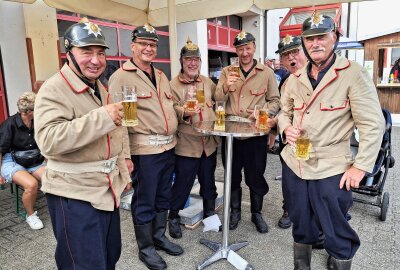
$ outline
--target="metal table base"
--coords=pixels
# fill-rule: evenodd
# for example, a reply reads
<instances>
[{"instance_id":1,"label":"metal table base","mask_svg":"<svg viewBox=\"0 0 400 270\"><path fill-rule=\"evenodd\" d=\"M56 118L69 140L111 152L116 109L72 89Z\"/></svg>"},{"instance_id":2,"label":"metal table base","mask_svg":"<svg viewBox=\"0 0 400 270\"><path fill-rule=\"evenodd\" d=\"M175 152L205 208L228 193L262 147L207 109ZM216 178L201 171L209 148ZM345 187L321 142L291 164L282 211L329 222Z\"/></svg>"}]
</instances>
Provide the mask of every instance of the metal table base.
<instances>
[{"instance_id":1,"label":"metal table base","mask_svg":"<svg viewBox=\"0 0 400 270\"><path fill-rule=\"evenodd\" d=\"M226 131L218 131L214 130L214 121L205 121L193 124L193 128L198 132L210 135L225 136L226 138L226 150L225 148L226 155L224 181L224 191L222 235L222 243L219 243L204 239L199 242L214 251L214 254L206 259L198 265L197 269L201 270L215 262L220 260L225 259L237 269L242 270L251 270L253 268L248 262L235 252L236 251L248 245L248 241L241 241L228 245L229 224L230 212L231 181L232 167L232 159L233 137L250 137L268 134L268 131L259 131L252 124L226 121Z\"/></svg>"}]
</instances>

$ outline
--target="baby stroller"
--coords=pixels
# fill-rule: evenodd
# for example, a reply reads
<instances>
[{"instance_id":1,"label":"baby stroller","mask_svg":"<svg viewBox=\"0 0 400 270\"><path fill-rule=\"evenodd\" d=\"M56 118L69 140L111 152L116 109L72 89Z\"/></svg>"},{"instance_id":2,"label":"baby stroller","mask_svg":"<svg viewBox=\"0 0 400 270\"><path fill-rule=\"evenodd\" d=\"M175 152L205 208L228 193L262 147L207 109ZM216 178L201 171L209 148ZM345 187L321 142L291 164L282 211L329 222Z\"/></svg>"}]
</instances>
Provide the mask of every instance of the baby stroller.
<instances>
[{"instance_id":1,"label":"baby stroller","mask_svg":"<svg viewBox=\"0 0 400 270\"><path fill-rule=\"evenodd\" d=\"M359 198L353 198L353 201L376 206L381 208L380 218L381 222L386 220L389 203L389 192L383 192L383 190L389 168L393 167L395 163L395 159L391 154L391 141L392 119L389 111L383 108L382 110L386 123L385 131L380 149L372 174L367 173L357 189L352 189L352 191L358 193L376 197L376 202L366 200ZM356 133L353 132L351 139L351 148L354 155L358 152L358 142L356 139Z\"/></svg>"}]
</instances>

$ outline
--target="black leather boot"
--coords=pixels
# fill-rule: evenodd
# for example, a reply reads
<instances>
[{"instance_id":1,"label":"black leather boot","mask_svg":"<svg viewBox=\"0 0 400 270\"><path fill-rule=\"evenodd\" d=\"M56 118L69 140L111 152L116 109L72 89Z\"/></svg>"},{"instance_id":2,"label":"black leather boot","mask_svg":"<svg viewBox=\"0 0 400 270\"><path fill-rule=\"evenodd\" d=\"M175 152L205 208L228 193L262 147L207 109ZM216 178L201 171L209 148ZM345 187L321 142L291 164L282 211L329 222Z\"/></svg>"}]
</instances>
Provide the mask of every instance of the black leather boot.
<instances>
[{"instance_id":1,"label":"black leather boot","mask_svg":"<svg viewBox=\"0 0 400 270\"><path fill-rule=\"evenodd\" d=\"M311 268L311 262L312 246L310 245L298 243L294 242L293 249L294 247L294 270L310 270Z\"/></svg>"},{"instance_id":2,"label":"black leather boot","mask_svg":"<svg viewBox=\"0 0 400 270\"><path fill-rule=\"evenodd\" d=\"M207 218L215 214L215 199L209 200L207 200L203 199L203 219Z\"/></svg>"},{"instance_id":3,"label":"black leather boot","mask_svg":"<svg viewBox=\"0 0 400 270\"><path fill-rule=\"evenodd\" d=\"M263 197L258 195L253 192L250 192L251 210L251 220L255 225L258 232L263 233L267 233L268 231L268 226L266 222L264 220L261 214L262 207L263 203Z\"/></svg>"},{"instance_id":4,"label":"black leather boot","mask_svg":"<svg viewBox=\"0 0 400 270\"><path fill-rule=\"evenodd\" d=\"M230 230L234 230L237 228L238 224L241 219L241 208L242 192L242 188L240 188L231 192L231 196L230 207L231 207L230 218L229 228Z\"/></svg>"},{"instance_id":5,"label":"black leather boot","mask_svg":"<svg viewBox=\"0 0 400 270\"><path fill-rule=\"evenodd\" d=\"M175 210L170 210L169 214L168 223L169 235L173 238L177 239L182 237L182 233L180 225L180 222L179 211Z\"/></svg>"},{"instance_id":6,"label":"black leather boot","mask_svg":"<svg viewBox=\"0 0 400 270\"><path fill-rule=\"evenodd\" d=\"M160 255L156 252L155 247L153 242L152 229L152 222L144 225L134 225L136 240L138 245L139 251L139 258L149 269L154 270L159 270L166 269L167 265Z\"/></svg>"},{"instance_id":7,"label":"black leather boot","mask_svg":"<svg viewBox=\"0 0 400 270\"><path fill-rule=\"evenodd\" d=\"M327 266L328 270L350 270L351 268L352 263L352 259L346 260L340 260L335 258L331 256L328 257Z\"/></svg>"},{"instance_id":8,"label":"black leather boot","mask_svg":"<svg viewBox=\"0 0 400 270\"><path fill-rule=\"evenodd\" d=\"M171 242L165 235L167 219L167 211L163 211L165 212L158 212L152 222L153 228L153 237L154 245L157 250L162 250L169 254L170 255L177 256L182 254L183 250L180 246L176 244Z\"/></svg>"}]
</instances>

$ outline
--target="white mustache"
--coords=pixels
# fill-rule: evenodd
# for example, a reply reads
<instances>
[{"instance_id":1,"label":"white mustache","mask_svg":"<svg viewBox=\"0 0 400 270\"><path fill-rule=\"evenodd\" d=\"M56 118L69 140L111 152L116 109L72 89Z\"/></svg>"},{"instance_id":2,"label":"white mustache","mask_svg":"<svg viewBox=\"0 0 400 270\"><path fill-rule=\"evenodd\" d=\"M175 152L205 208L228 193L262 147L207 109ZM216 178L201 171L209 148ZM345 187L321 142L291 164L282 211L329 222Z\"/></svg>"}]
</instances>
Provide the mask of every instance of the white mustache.
<instances>
[{"instance_id":1,"label":"white mustache","mask_svg":"<svg viewBox=\"0 0 400 270\"><path fill-rule=\"evenodd\" d=\"M326 50L326 49L322 47L317 49L311 50L311 53L316 52L325 52Z\"/></svg>"}]
</instances>

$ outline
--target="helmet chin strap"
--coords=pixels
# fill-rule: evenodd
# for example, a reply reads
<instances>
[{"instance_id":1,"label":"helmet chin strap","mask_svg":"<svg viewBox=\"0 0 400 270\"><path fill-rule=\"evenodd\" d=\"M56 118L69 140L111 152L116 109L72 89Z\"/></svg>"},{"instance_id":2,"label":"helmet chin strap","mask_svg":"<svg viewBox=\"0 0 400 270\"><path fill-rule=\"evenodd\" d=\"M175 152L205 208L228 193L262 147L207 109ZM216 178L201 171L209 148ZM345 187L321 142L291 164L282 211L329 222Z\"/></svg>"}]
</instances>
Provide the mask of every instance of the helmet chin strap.
<instances>
[{"instance_id":1,"label":"helmet chin strap","mask_svg":"<svg viewBox=\"0 0 400 270\"><path fill-rule=\"evenodd\" d=\"M306 48L303 41L303 37L301 40L302 47L305 54L310 63L318 68L323 66L330 58L336 50L336 49L338 45L339 39L339 35L336 33L335 33L337 37L335 44L332 50L326 59L322 61L322 62L318 64L313 61Z\"/></svg>"},{"instance_id":2,"label":"helmet chin strap","mask_svg":"<svg viewBox=\"0 0 400 270\"><path fill-rule=\"evenodd\" d=\"M70 49L67 53L68 53L71 59L74 66L78 72L79 77L87 84L92 85L89 78L88 78L82 73L81 69L78 64L75 58L73 53L72 53ZM101 74L97 79L96 80L100 78ZM68 63L68 58L67 61Z\"/></svg>"}]
</instances>

